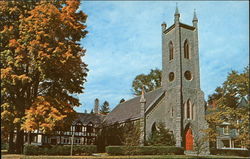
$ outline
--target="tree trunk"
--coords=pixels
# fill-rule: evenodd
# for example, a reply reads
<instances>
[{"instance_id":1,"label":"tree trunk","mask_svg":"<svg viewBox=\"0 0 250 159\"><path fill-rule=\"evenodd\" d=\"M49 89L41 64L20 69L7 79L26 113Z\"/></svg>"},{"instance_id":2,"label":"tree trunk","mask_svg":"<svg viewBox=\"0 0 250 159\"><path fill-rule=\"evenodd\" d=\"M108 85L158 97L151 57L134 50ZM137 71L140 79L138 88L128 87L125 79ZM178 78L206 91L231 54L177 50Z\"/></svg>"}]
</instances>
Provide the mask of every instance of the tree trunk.
<instances>
[{"instance_id":1,"label":"tree trunk","mask_svg":"<svg viewBox=\"0 0 250 159\"><path fill-rule=\"evenodd\" d=\"M24 152L23 151L24 141L23 142L24 138L24 131L19 129L18 131L17 129L17 133L16 148L16 153L20 154Z\"/></svg>"},{"instance_id":2,"label":"tree trunk","mask_svg":"<svg viewBox=\"0 0 250 159\"><path fill-rule=\"evenodd\" d=\"M10 131L9 136L9 142L8 153L11 153L9 154L15 153L14 144L13 140L14 138L14 131L12 131L14 130Z\"/></svg>"}]
</instances>

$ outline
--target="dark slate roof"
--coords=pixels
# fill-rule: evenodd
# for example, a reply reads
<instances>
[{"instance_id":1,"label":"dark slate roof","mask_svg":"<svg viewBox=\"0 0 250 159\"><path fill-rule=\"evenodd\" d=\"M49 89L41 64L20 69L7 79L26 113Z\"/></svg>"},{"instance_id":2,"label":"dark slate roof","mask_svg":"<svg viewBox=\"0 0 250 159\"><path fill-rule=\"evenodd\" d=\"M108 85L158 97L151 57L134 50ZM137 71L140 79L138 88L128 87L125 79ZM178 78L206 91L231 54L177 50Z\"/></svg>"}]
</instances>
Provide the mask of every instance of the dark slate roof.
<instances>
[{"instance_id":1,"label":"dark slate roof","mask_svg":"<svg viewBox=\"0 0 250 159\"><path fill-rule=\"evenodd\" d=\"M94 124L94 125L98 125L101 124L105 116L106 115L99 114L95 114L81 113L77 113L77 118L73 121L72 125L73 123L73 125L80 121L83 125L86 125L90 123L90 122Z\"/></svg>"},{"instance_id":2,"label":"dark slate roof","mask_svg":"<svg viewBox=\"0 0 250 159\"><path fill-rule=\"evenodd\" d=\"M133 98L117 105L109 114L105 117L104 122L111 124L117 122L123 122L129 119L132 120L140 118L140 96ZM159 99L164 93L163 89L161 88L152 91L145 94L146 104L146 110L150 108L148 107L151 107L153 103L155 103L157 99Z\"/></svg>"}]
</instances>

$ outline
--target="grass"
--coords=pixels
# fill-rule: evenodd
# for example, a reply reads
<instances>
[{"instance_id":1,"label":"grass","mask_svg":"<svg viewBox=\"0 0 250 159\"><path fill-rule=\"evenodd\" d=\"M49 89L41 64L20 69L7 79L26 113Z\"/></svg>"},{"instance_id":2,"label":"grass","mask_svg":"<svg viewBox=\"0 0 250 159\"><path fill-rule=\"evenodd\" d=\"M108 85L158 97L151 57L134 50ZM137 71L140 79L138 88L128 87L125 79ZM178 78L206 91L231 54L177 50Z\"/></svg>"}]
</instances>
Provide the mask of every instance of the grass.
<instances>
[{"instance_id":1,"label":"grass","mask_svg":"<svg viewBox=\"0 0 250 159\"><path fill-rule=\"evenodd\" d=\"M247 157L229 156L213 156L199 157L195 156L179 155L153 155L135 156L109 156L106 154L98 154L98 156L31 156L12 154L7 154L5 155L1 155L1 158L6 159L91 159L95 158L104 159L125 159L127 158L132 159L158 159L177 158L190 159L192 158L194 159L201 158L199 159L214 158L226 159L231 158L245 158Z\"/></svg>"}]
</instances>

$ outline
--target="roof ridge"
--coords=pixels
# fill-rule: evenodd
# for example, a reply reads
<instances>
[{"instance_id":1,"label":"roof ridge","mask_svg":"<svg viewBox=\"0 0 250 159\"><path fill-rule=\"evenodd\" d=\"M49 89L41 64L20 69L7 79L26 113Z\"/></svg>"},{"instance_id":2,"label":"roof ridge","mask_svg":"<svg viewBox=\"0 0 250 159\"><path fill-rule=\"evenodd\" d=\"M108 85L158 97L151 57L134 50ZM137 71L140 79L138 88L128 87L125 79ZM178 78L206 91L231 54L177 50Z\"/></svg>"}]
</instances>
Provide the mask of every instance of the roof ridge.
<instances>
[{"instance_id":1,"label":"roof ridge","mask_svg":"<svg viewBox=\"0 0 250 159\"><path fill-rule=\"evenodd\" d=\"M124 101L124 102L117 104L117 106L121 104L123 104L136 98L138 98L142 96L140 95L133 98L131 98L129 99ZM144 92L146 93L143 95L147 96L146 95L151 93L162 88L163 87L158 87L160 88L157 88L148 92Z\"/></svg>"}]
</instances>

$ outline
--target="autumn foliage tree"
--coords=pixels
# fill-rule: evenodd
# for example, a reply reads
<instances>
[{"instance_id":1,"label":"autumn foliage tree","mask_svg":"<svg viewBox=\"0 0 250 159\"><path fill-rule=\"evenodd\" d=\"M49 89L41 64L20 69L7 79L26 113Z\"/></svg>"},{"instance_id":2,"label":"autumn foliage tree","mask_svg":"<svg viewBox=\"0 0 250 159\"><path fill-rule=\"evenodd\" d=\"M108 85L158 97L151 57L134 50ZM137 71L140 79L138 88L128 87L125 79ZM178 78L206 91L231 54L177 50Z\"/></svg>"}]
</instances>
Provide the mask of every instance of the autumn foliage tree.
<instances>
[{"instance_id":1,"label":"autumn foliage tree","mask_svg":"<svg viewBox=\"0 0 250 159\"><path fill-rule=\"evenodd\" d=\"M87 65L82 61L85 51L80 45L79 41L86 36L87 33L85 24L87 15L78 10L80 4L80 0L55 1L57 0L47 1L40 0L34 1L17 0L15 1L0 1L0 41L1 63L1 115L2 129L9 134L9 151L19 153L22 151L24 130L29 132L38 129L44 132L48 132L59 126L66 117L71 118L74 114L73 107L80 105L79 101L73 94L83 93L83 84L86 80L87 72ZM16 143L13 143L14 130L17 135Z\"/></svg>"},{"instance_id":2,"label":"autumn foliage tree","mask_svg":"<svg viewBox=\"0 0 250 159\"><path fill-rule=\"evenodd\" d=\"M208 103L211 105L215 105L215 107L211 107L207 109L208 114L206 116L207 120L209 123L210 127L204 131L208 134L207 137L210 141L215 142L218 135L219 135L215 127L220 125L224 122L230 123L230 129L239 129L239 135L237 135L236 139L241 145L250 148L249 127L249 71L249 67L246 67L242 73L235 71L231 71L228 75L226 81L220 87L216 88L215 93L209 96ZM246 97L248 101L248 105L239 107L238 105L240 100L242 97Z\"/></svg>"}]
</instances>

